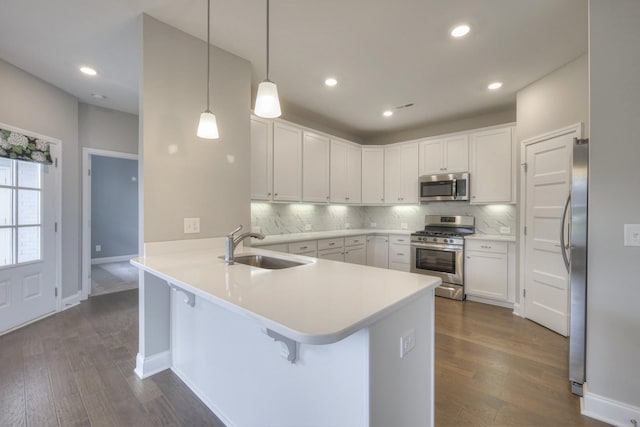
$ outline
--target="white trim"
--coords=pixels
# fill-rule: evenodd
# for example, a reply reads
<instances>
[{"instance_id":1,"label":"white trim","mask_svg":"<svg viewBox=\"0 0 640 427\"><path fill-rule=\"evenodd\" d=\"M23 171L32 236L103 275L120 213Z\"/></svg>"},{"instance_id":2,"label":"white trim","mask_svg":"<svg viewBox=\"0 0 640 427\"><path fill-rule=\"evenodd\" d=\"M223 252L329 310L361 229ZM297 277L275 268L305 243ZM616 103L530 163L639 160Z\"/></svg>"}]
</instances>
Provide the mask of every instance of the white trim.
<instances>
[{"instance_id":1,"label":"white trim","mask_svg":"<svg viewBox=\"0 0 640 427\"><path fill-rule=\"evenodd\" d=\"M90 225L91 209L91 182L89 172L91 165L91 156L96 155L101 156L127 159L134 160L139 160L139 156L135 154L83 147L82 160L82 233L81 298L83 300L87 299L91 290L90 272L91 274L91 229Z\"/></svg>"},{"instance_id":2,"label":"white trim","mask_svg":"<svg viewBox=\"0 0 640 427\"><path fill-rule=\"evenodd\" d=\"M218 418L222 421L225 426L230 427L234 427L235 425L229 418L225 416L223 412L209 399L207 395L200 390L191 380L178 369L174 366L172 366L171 369L187 386Z\"/></svg>"},{"instance_id":3,"label":"white trim","mask_svg":"<svg viewBox=\"0 0 640 427\"><path fill-rule=\"evenodd\" d=\"M520 317L524 317L522 313L521 303L514 303L513 310L513 314Z\"/></svg>"},{"instance_id":4,"label":"white trim","mask_svg":"<svg viewBox=\"0 0 640 427\"><path fill-rule=\"evenodd\" d=\"M518 279L519 287L518 303L519 309L516 314L526 319L526 305L523 299L523 294L526 288L525 277L526 253L526 237L524 231L526 224L526 211L527 201L526 197L527 191L526 173L524 173L522 165L526 163L526 149L529 145L570 133L576 133L578 138L583 138L583 123L579 122L569 126L520 141L520 163L519 167L520 179L520 190L519 195L520 212L519 240L519 275Z\"/></svg>"},{"instance_id":5,"label":"white trim","mask_svg":"<svg viewBox=\"0 0 640 427\"><path fill-rule=\"evenodd\" d=\"M137 257L139 255L137 254L134 254L130 255L116 256L110 257L92 258L91 261L91 265L111 263L118 262L125 262Z\"/></svg>"},{"instance_id":6,"label":"white trim","mask_svg":"<svg viewBox=\"0 0 640 427\"><path fill-rule=\"evenodd\" d=\"M141 379L144 379L155 374L171 368L172 364L171 350L167 350L146 358L140 353L137 354L136 359L136 367L134 371L137 376Z\"/></svg>"},{"instance_id":7,"label":"white trim","mask_svg":"<svg viewBox=\"0 0 640 427\"><path fill-rule=\"evenodd\" d=\"M623 427L631 425L630 420L634 419L640 421L640 407L636 407L631 405L588 392L586 382L583 386L584 396L581 400L581 413L586 416L617 426Z\"/></svg>"},{"instance_id":8,"label":"white trim","mask_svg":"<svg viewBox=\"0 0 640 427\"><path fill-rule=\"evenodd\" d=\"M62 299L60 311L66 310L70 308L79 304L80 304L81 296L81 292L79 289L76 293L70 296L63 299Z\"/></svg>"},{"instance_id":9,"label":"white trim","mask_svg":"<svg viewBox=\"0 0 640 427\"><path fill-rule=\"evenodd\" d=\"M490 298L480 297L482 296L467 295L466 298L467 300L482 303L506 308L513 309L514 305L513 303L506 301L495 300Z\"/></svg>"}]
</instances>

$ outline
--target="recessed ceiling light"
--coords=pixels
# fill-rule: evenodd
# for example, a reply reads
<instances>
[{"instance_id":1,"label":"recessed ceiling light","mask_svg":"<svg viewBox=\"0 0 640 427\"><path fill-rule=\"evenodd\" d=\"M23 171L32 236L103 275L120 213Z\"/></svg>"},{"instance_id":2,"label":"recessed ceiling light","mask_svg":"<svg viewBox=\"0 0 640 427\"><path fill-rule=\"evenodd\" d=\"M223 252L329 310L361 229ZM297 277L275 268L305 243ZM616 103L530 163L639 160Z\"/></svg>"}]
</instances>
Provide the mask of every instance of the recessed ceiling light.
<instances>
[{"instance_id":1,"label":"recessed ceiling light","mask_svg":"<svg viewBox=\"0 0 640 427\"><path fill-rule=\"evenodd\" d=\"M489 90L495 90L500 89L503 85L503 83L501 82L494 82L492 83L491 83L487 86Z\"/></svg>"},{"instance_id":2,"label":"recessed ceiling light","mask_svg":"<svg viewBox=\"0 0 640 427\"><path fill-rule=\"evenodd\" d=\"M457 26L451 30L451 36L455 38L459 38L464 36L468 34L470 31L470 26L465 24L463 24Z\"/></svg>"},{"instance_id":3,"label":"recessed ceiling light","mask_svg":"<svg viewBox=\"0 0 640 427\"><path fill-rule=\"evenodd\" d=\"M393 115L393 112L389 110L387 110L383 112L383 116L385 117L389 117Z\"/></svg>"},{"instance_id":4,"label":"recessed ceiling light","mask_svg":"<svg viewBox=\"0 0 640 427\"><path fill-rule=\"evenodd\" d=\"M107 98L106 96L101 94L95 93L91 93L91 97L96 99L100 99L103 100Z\"/></svg>"},{"instance_id":5,"label":"recessed ceiling light","mask_svg":"<svg viewBox=\"0 0 640 427\"><path fill-rule=\"evenodd\" d=\"M325 81L325 85L329 86L330 87L336 86L338 82L337 81L335 78L327 78Z\"/></svg>"},{"instance_id":6,"label":"recessed ceiling light","mask_svg":"<svg viewBox=\"0 0 640 427\"><path fill-rule=\"evenodd\" d=\"M97 75L97 71L93 68L86 66L82 66L79 68L81 72L87 75L93 76Z\"/></svg>"}]
</instances>

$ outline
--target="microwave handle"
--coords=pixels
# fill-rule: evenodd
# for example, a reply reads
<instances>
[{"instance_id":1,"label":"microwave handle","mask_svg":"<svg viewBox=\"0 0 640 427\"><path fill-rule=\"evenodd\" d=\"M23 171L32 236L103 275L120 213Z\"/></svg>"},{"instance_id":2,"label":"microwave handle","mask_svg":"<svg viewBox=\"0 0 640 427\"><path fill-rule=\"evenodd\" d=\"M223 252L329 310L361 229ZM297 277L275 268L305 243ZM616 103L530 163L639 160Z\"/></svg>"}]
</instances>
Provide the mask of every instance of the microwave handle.
<instances>
[{"instance_id":1,"label":"microwave handle","mask_svg":"<svg viewBox=\"0 0 640 427\"><path fill-rule=\"evenodd\" d=\"M452 197L455 199L457 199L458 195L457 194L457 179L452 179Z\"/></svg>"}]
</instances>

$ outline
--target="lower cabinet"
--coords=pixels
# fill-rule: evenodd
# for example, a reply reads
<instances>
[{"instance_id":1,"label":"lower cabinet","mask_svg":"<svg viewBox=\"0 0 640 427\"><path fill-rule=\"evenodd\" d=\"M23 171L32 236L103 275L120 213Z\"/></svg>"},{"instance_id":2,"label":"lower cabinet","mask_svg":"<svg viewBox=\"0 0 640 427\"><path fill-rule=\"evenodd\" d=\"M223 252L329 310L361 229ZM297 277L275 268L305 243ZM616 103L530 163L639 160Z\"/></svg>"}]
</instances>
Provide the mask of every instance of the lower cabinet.
<instances>
[{"instance_id":1,"label":"lower cabinet","mask_svg":"<svg viewBox=\"0 0 640 427\"><path fill-rule=\"evenodd\" d=\"M514 301L515 287L515 264L514 260L515 254L515 245L507 242L484 240L467 240L465 247L465 288L467 296L473 300L477 296L481 301L511 307Z\"/></svg>"},{"instance_id":2,"label":"lower cabinet","mask_svg":"<svg viewBox=\"0 0 640 427\"><path fill-rule=\"evenodd\" d=\"M344 248L338 248L334 249L329 249L318 251L318 258L344 262L345 260L344 252Z\"/></svg>"},{"instance_id":3,"label":"lower cabinet","mask_svg":"<svg viewBox=\"0 0 640 427\"><path fill-rule=\"evenodd\" d=\"M354 246L349 246L345 247L344 252L344 261L348 263L363 265L366 265L366 248L364 244L360 245Z\"/></svg>"},{"instance_id":4,"label":"lower cabinet","mask_svg":"<svg viewBox=\"0 0 640 427\"><path fill-rule=\"evenodd\" d=\"M410 272L410 239L408 236L400 235L389 235L389 269L401 271Z\"/></svg>"},{"instance_id":5,"label":"lower cabinet","mask_svg":"<svg viewBox=\"0 0 640 427\"><path fill-rule=\"evenodd\" d=\"M374 236L367 236L366 253L366 265L382 268L389 268L389 240L388 236Z\"/></svg>"}]
</instances>

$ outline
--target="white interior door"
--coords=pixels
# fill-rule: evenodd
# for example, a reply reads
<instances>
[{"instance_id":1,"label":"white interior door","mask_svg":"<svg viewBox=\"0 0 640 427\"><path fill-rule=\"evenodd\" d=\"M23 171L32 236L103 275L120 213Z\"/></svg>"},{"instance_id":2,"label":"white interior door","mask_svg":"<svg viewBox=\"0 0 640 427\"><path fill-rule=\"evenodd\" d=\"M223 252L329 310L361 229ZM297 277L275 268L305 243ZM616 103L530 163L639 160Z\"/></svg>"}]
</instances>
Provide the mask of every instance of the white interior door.
<instances>
[{"instance_id":1,"label":"white interior door","mask_svg":"<svg viewBox=\"0 0 640 427\"><path fill-rule=\"evenodd\" d=\"M560 238L563 209L571 188L571 172L572 140L577 136L577 128L529 143L525 148L526 160L526 179L525 222L527 232L525 238L525 270L524 274L526 294L524 300L526 317L564 336L568 336L570 283L561 253Z\"/></svg>"},{"instance_id":2,"label":"white interior door","mask_svg":"<svg viewBox=\"0 0 640 427\"><path fill-rule=\"evenodd\" d=\"M55 311L57 298L57 281L56 268L58 261L56 238L57 186L58 175L56 166L0 158L0 333L1 333ZM56 147L52 146L52 156L55 157Z\"/></svg>"}]
</instances>

